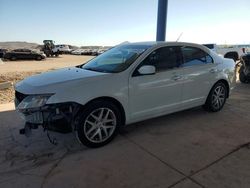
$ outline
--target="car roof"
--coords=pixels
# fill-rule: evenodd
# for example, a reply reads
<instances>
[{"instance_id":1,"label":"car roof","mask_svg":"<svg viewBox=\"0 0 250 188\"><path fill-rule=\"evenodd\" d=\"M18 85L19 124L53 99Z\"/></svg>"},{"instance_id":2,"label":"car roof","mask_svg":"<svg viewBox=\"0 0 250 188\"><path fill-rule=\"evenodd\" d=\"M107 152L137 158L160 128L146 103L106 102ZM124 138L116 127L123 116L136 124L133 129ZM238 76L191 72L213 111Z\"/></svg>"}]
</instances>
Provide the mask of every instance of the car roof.
<instances>
[{"instance_id":1,"label":"car roof","mask_svg":"<svg viewBox=\"0 0 250 188\"><path fill-rule=\"evenodd\" d=\"M170 42L166 41L168 42L160 41L150 41L146 42L140 42L126 43L123 45L148 45L152 47L156 47L171 46L187 46L199 48L207 52L208 53L210 53L210 50L206 47L200 44L193 43L187 42Z\"/></svg>"},{"instance_id":2,"label":"car roof","mask_svg":"<svg viewBox=\"0 0 250 188\"><path fill-rule=\"evenodd\" d=\"M180 46L184 45L193 46L193 45L195 46L199 45L197 46L202 46L202 45L194 43L184 42L178 42L166 41L168 42L160 41L149 41L147 42L141 42L125 43L124 45L128 44L133 45L149 45L153 46L160 45L175 45L179 46L180 44Z\"/></svg>"}]
</instances>

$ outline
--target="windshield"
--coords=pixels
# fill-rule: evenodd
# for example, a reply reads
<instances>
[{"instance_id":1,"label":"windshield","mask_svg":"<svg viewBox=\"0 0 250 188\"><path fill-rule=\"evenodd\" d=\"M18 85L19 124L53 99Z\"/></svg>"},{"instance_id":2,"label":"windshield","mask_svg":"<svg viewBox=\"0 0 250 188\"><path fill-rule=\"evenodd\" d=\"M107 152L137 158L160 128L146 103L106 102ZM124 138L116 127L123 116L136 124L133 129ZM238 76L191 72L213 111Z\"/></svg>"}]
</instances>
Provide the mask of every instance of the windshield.
<instances>
[{"instance_id":1,"label":"windshield","mask_svg":"<svg viewBox=\"0 0 250 188\"><path fill-rule=\"evenodd\" d=\"M90 70L100 72L115 73L123 71L127 69L142 53L150 47L152 46L148 45L132 45L128 44L126 45L118 46L111 49L91 60L86 64L81 66L81 68L88 70Z\"/></svg>"}]
</instances>

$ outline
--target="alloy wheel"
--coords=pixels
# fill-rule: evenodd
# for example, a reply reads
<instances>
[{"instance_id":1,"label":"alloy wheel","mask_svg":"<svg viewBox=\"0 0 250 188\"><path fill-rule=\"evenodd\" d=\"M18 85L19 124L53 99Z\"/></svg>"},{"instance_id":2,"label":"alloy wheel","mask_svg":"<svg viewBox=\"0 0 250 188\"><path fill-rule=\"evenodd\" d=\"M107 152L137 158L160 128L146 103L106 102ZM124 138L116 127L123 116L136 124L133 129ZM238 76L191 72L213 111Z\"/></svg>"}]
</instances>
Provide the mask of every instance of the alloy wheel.
<instances>
[{"instance_id":1,"label":"alloy wheel","mask_svg":"<svg viewBox=\"0 0 250 188\"><path fill-rule=\"evenodd\" d=\"M212 95L212 106L216 109L220 109L224 104L226 97L226 91L224 87L220 85L218 86L214 89L214 91Z\"/></svg>"},{"instance_id":2,"label":"alloy wheel","mask_svg":"<svg viewBox=\"0 0 250 188\"><path fill-rule=\"evenodd\" d=\"M107 108L98 108L90 113L85 120L84 125L84 133L87 139L92 142L97 143L101 143L105 141L112 136L112 135L116 128L117 124L116 116L114 112L111 109Z\"/></svg>"}]
</instances>

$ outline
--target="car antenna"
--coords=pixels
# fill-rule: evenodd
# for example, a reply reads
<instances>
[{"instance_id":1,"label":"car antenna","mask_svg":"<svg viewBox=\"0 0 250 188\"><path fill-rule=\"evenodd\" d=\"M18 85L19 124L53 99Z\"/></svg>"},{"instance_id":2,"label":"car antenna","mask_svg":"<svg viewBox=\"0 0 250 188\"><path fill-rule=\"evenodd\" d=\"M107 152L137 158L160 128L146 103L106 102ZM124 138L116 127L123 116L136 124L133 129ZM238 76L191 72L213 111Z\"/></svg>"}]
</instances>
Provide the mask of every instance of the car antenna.
<instances>
[{"instance_id":1,"label":"car antenna","mask_svg":"<svg viewBox=\"0 0 250 188\"><path fill-rule=\"evenodd\" d=\"M184 32L181 32L176 41L177 43L181 37L182 37L183 33Z\"/></svg>"}]
</instances>

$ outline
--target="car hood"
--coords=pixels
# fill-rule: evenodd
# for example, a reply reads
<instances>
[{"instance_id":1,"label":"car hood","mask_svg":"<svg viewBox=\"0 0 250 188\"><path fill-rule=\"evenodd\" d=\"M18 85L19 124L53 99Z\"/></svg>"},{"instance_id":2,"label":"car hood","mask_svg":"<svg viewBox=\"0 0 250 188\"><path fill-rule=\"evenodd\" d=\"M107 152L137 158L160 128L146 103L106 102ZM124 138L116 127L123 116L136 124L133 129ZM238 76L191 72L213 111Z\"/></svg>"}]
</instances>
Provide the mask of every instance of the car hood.
<instances>
[{"instance_id":1,"label":"car hood","mask_svg":"<svg viewBox=\"0 0 250 188\"><path fill-rule=\"evenodd\" d=\"M70 68L66 68L48 72L32 76L27 78L22 81L17 83L15 86L15 90L22 93L27 94L33 94L54 93L55 93L61 90L59 89L65 89L69 86L71 87L80 82L81 84L84 82L90 82L97 79L101 79L105 76L109 75L109 73L104 73L92 71L74 67Z\"/></svg>"}]
</instances>

